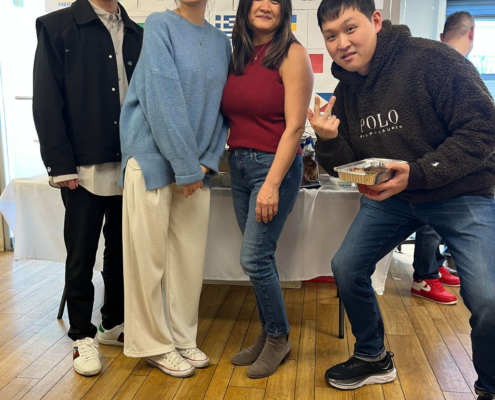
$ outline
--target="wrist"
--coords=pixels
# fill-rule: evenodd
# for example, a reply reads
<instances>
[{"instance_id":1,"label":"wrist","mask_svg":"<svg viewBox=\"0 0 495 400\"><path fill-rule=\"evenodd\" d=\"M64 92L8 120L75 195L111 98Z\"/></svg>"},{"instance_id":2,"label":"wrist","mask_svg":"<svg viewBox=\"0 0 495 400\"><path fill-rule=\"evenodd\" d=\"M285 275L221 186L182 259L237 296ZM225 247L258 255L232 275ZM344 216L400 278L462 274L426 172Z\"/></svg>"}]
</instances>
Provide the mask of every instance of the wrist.
<instances>
[{"instance_id":1,"label":"wrist","mask_svg":"<svg viewBox=\"0 0 495 400\"><path fill-rule=\"evenodd\" d=\"M267 179L263 185L264 186L269 189L276 190L277 190L280 188L281 182L277 182Z\"/></svg>"},{"instance_id":2,"label":"wrist","mask_svg":"<svg viewBox=\"0 0 495 400\"><path fill-rule=\"evenodd\" d=\"M333 135L330 133L323 131L315 129L315 134L317 135L320 140L325 141L332 140L338 137L338 133L334 135Z\"/></svg>"}]
</instances>

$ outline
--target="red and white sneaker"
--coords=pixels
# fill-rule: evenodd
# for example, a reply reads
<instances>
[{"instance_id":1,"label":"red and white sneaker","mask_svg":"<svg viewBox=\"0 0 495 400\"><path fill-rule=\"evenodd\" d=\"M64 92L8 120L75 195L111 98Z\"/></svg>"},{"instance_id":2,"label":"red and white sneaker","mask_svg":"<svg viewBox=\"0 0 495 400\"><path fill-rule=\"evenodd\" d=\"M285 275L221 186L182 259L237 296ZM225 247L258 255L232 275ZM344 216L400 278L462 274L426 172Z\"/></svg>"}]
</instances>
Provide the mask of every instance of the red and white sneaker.
<instances>
[{"instance_id":1,"label":"red and white sneaker","mask_svg":"<svg viewBox=\"0 0 495 400\"><path fill-rule=\"evenodd\" d=\"M412 295L437 303L447 305L452 305L457 303L457 299L456 296L446 291L438 279L424 279L426 280L418 281L414 280L412 286L411 291Z\"/></svg>"},{"instance_id":2,"label":"red and white sneaker","mask_svg":"<svg viewBox=\"0 0 495 400\"><path fill-rule=\"evenodd\" d=\"M459 287L460 285L460 278L453 275L443 266L438 269L439 275L439 279L440 283L446 286Z\"/></svg>"}]
</instances>

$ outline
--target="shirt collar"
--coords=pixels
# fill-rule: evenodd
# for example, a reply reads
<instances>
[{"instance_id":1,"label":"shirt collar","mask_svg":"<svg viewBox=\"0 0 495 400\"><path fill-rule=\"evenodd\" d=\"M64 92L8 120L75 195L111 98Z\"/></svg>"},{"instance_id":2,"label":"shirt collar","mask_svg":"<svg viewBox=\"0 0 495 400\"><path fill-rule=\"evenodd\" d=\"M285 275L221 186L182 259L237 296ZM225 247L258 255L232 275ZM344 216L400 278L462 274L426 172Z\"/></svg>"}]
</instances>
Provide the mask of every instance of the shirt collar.
<instances>
[{"instance_id":1,"label":"shirt collar","mask_svg":"<svg viewBox=\"0 0 495 400\"><path fill-rule=\"evenodd\" d=\"M77 0L72 3L71 7L77 24L80 25L86 24L100 18L96 14L94 8L88 3L92 3L88 0ZM124 28L133 30L137 34L141 37L143 36L143 30L135 23L131 20L126 12L125 7L119 5L119 10L124 23Z\"/></svg>"},{"instance_id":2,"label":"shirt collar","mask_svg":"<svg viewBox=\"0 0 495 400\"><path fill-rule=\"evenodd\" d=\"M109 21L113 19L116 19L117 21L121 21L122 19L120 6L118 6L118 13L110 13L99 7L90 0L89 0L89 4L91 5L95 12L97 16L101 19L103 18L105 21Z\"/></svg>"}]
</instances>

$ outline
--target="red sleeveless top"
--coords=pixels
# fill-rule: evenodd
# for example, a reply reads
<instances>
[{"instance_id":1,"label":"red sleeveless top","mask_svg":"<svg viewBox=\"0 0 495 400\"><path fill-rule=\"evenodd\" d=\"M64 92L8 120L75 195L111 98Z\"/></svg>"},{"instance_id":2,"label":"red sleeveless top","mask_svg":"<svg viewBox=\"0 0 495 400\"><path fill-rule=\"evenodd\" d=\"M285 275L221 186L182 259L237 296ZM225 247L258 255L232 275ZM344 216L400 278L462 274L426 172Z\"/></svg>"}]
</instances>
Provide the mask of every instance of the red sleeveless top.
<instances>
[{"instance_id":1,"label":"red sleeveless top","mask_svg":"<svg viewBox=\"0 0 495 400\"><path fill-rule=\"evenodd\" d=\"M255 46L253 58L246 68L243 75L237 76L230 74L224 89L221 109L223 114L230 120L230 135L227 143L231 150L238 148L249 148L270 153L276 153L280 140L286 128L284 108L284 100L285 92L283 82L278 70L268 69L262 66L262 60L270 45L269 41L263 49L263 45ZM301 154L300 145L297 154Z\"/></svg>"}]
</instances>

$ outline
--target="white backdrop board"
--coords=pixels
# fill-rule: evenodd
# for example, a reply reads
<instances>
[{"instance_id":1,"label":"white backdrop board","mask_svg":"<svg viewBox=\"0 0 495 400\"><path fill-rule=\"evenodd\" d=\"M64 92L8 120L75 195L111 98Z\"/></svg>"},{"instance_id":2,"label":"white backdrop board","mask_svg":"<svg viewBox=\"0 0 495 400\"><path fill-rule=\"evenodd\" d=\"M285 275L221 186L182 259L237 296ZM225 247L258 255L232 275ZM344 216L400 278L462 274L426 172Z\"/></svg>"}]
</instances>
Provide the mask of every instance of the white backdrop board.
<instances>
[{"instance_id":1,"label":"white backdrop board","mask_svg":"<svg viewBox=\"0 0 495 400\"><path fill-rule=\"evenodd\" d=\"M325 48L323 37L317 23L316 12L322 0L292 0L293 9L292 24L293 32L300 43L307 48L310 54L315 76L314 93L333 93L337 83L331 74L330 67L332 62ZM239 0L213 0L208 3L205 18L215 27L224 31L230 39L236 16ZM148 15L154 12L162 12L168 9L176 8L175 0L118 0L128 12L131 18L137 23L144 24ZM49 12L70 6L73 0L45 0L45 10ZM377 7L383 7L383 0L376 0Z\"/></svg>"},{"instance_id":2,"label":"white backdrop board","mask_svg":"<svg viewBox=\"0 0 495 400\"><path fill-rule=\"evenodd\" d=\"M55 11L64 8L68 7L76 0L45 0L45 9L46 13ZM120 2L128 12L137 10L138 0L119 0L119 4Z\"/></svg>"}]
</instances>

